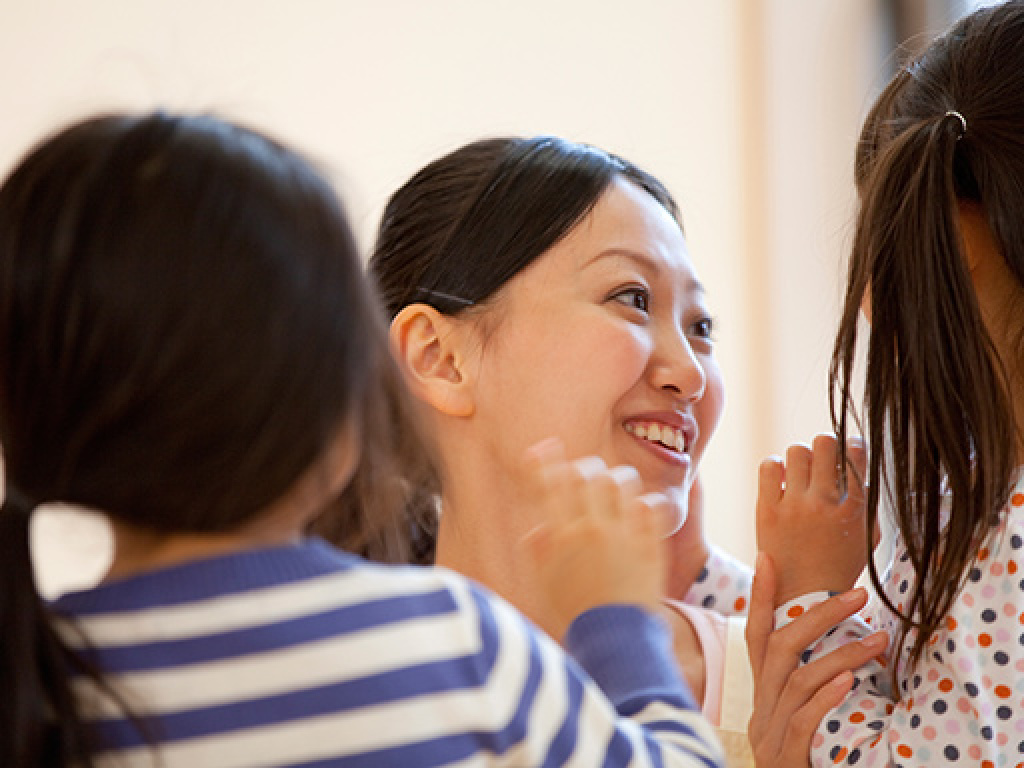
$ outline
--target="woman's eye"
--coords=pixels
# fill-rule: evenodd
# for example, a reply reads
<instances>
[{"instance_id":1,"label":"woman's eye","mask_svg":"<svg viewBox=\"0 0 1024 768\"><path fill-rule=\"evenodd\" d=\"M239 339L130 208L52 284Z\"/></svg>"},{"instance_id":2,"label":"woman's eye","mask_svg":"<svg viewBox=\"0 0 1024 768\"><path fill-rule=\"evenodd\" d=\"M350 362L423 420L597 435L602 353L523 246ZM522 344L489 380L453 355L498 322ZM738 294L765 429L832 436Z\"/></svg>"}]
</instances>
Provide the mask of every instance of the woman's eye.
<instances>
[{"instance_id":1,"label":"woman's eye","mask_svg":"<svg viewBox=\"0 0 1024 768\"><path fill-rule=\"evenodd\" d=\"M623 290L612 296L615 300L633 309L646 313L648 313L650 308L650 295L648 289L637 287Z\"/></svg>"},{"instance_id":2,"label":"woman's eye","mask_svg":"<svg viewBox=\"0 0 1024 768\"><path fill-rule=\"evenodd\" d=\"M695 322L692 326L692 332L694 336L704 339L713 339L715 328L713 318L708 317L704 317Z\"/></svg>"}]
</instances>

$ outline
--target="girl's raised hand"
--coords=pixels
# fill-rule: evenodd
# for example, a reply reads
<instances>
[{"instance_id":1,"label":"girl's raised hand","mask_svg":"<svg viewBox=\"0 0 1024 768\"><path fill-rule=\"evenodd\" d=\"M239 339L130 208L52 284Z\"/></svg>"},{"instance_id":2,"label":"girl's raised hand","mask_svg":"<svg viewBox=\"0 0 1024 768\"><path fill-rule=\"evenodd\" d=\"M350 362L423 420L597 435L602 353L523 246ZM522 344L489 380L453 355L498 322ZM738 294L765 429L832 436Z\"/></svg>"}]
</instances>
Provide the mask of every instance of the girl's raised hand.
<instances>
[{"instance_id":1,"label":"girl's raised hand","mask_svg":"<svg viewBox=\"0 0 1024 768\"><path fill-rule=\"evenodd\" d=\"M842 592L851 588L865 566L868 553L865 532L865 497L862 482L866 468L866 452L862 440L851 440L847 453L852 466L846 474L847 490L841 495L837 439L831 435L817 435L810 448L801 444L790 446L784 463L777 457L768 458L760 465L757 507L757 532L758 548L772 557L777 577L776 601L778 605L805 593L821 590Z\"/></svg>"},{"instance_id":2,"label":"girl's raised hand","mask_svg":"<svg viewBox=\"0 0 1024 768\"><path fill-rule=\"evenodd\" d=\"M663 597L667 566L662 539L662 519L668 514L667 499L660 494L641 494L641 482L635 468L624 466L610 468L597 457L567 461L561 443L553 439L534 445L527 454L527 472L531 495L541 522L523 539L524 566L531 570L533 587L545 602L541 626L558 640L563 639L572 621L585 611L603 604L638 604L657 612Z\"/></svg>"}]
</instances>

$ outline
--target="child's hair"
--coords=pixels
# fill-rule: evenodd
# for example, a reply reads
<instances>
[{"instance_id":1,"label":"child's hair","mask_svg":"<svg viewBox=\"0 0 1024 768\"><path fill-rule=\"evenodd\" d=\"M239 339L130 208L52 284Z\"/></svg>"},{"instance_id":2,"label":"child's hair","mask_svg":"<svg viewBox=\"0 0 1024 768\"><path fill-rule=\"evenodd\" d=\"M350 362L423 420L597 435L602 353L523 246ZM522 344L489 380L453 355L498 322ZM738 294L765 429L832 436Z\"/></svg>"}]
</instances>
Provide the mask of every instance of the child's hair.
<instances>
[{"instance_id":1,"label":"child's hair","mask_svg":"<svg viewBox=\"0 0 1024 768\"><path fill-rule=\"evenodd\" d=\"M382 319L367 288L348 223L330 185L301 157L258 133L206 116L100 116L70 126L29 152L0 188L0 426L7 490L0 516L0 685L5 701L0 729L0 763L11 766L89 764L92 746L67 680L70 671L85 666L64 647L34 586L29 549L30 512L40 503L61 501L98 509L121 522L159 532L221 532L243 525L285 494L348 427L360 431L366 414L381 408L382 377L392 370ZM381 439L369 431L363 443Z\"/></svg>"},{"instance_id":2,"label":"child's hair","mask_svg":"<svg viewBox=\"0 0 1024 768\"><path fill-rule=\"evenodd\" d=\"M869 559L871 578L889 607L903 618L898 648L911 639L910 670L917 663L960 589L1010 490L1018 433L1013 421L1007 372L986 329L972 285L958 223L958 203L980 204L1012 275L1024 285L1024 2L1012 2L967 16L894 77L868 114L857 150L855 169L860 201L846 294L830 372L830 392L834 425L845 447L848 414L855 413L852 379L861 306L870 308L864 399L864 430L875 443L866 479L869 532L874 529L883 492L888 496L917 578L909 596L886 595L873 562ZM943 496L950 496L948 524L944 526L939 513Z\"/></svg>"},{"instance_id":3,"label":"child's hair","mask_svg":"<svg viewBox=\"0 0 1024 768\"><path fill-rule=\"evenodd\" d=\"M426 165L393 194L384 210L369 268L391 319L407 305L422 302L449 316L482 304L492 297L505 283L564 237L588 214L614 179L622 176L646 191L682 225L677 204L660 180L623 159L594 147L546 135L532 138L492 138L473 141ZM437 475L420 469L419 480L409 483L407 515L417 524L417 561L432 562L435 547Z\"/></svg>"}]
</instances>

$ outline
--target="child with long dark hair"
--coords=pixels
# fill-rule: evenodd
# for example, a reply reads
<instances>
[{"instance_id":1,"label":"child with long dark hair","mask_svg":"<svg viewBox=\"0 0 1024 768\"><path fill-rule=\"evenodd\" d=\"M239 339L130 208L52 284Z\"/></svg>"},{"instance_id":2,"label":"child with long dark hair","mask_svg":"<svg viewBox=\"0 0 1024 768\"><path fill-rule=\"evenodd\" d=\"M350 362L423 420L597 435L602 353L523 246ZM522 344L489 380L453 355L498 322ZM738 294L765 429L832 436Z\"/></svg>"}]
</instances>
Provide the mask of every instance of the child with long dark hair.
<instances>
[{"instance_id":1,"label":"child with long dark hair","mask_svg":"<svg viewBox=\"0 0 1024 768\"><path fill-rule=\"evenodd\" d=\"M298 155L257 133L214 118L156 115L93 118L65 129L30 151L0 188L0 425L7 489L0 517L0 691L0 764L7 766L219 766L718 765L718 748L673 665L670 638L655 614L665 567L655 527L659 506L605 467L589 467L586 476L551 449L536 449L524 472L548 521L522 550L541 582L572 586L556 607L568 627L567 642L611 699L549 639L530 627L507 605L444 570L377 567L303 534L311 520L348 482L361 454L380 460L374 446L397 437L384 416L399 414L404 398L346 220L329 185ZM116 543L111 571L99 586L45 603L34 588L27 533L36 506L53 500L94 508L110 519ZM365 520L404 521L372 506ZM594 500L593 484L618 491Z\"/></svg>"},{"instance_id":2,"label":"child with long dark hair","mask_svg":"<svg viewBox=\"0 0 1024 768\"><path fill-rule=\"evenodd\" d=\"M759 519L761 542L778 570L783 624L811 602L796 596L810 588L843 588L864 559L864 536L875 529L882 503L892 508L898 534L892 563L882 576L868 560L877 595L866 613L870 627L890 633L889 653L857 673L853 693L822 721L810 756L813 765L1017 765L1024 762L1024 674L1020 662L1024 639L1024 560L1024 323L1020 309L1024 301L1024 2L1016 0L966 16L893 77L867 116L856 155L856 178L860 200L845 300L830 374L837 440L819 437L811 448L791 448L785 463L769 461L762 470ZM865 469L849 423L859 399L853 378L862 312L868 324L862 424L872 450ZM852 621L813 648L812 656L868 629ZM861 465L846 476L847 499L840 504L836 466Z\"/></svg>"}]
</instances>

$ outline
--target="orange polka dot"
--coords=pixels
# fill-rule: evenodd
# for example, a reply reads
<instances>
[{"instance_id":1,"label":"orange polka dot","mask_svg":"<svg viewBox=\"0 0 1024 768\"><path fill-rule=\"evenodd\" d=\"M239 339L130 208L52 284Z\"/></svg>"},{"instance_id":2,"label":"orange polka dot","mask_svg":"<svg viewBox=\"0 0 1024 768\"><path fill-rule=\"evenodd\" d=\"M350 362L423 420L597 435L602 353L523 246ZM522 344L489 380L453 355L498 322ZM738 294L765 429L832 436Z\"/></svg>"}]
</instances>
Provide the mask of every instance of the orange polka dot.
<instances>
[{"instance_id":1,"label":"orange polka dot","mask_svg":"<svg viewBox=\"0 0 1024 768\"><path fill-rule=\"evenodd\" d=\"M1011 501L1014 506L1020 506L1024 505L1024 494L1020 493L1016 493L1011 496Z\"/></svg>"},{"instance_id":2,"label":"orange polka dot","mask_svg":"<svg viewBox=\"0 0 1024 768\"><path fill-rule=\"evenodd\" d=\"M948 631L954 631L958 625L954 617L948 616L946 621Z\"/></svg>"},{"instance_id":3,"label":"orange polka dot","mask_svg":"<svg viewBox=\"0 0 1024 768\"><path fill-rule=\"evenodd\" d=\"M1012 694L1012 690L1008 686L1004 685L999 685L995 687L994 691L997 696L1001 698L1009 698Z\"/></svg>"},{"instance_id":4,"label":"orange polka dot","mask_svg":"<svg viewBox=\"0 0 1024 768\"><path fill-rule=\"evenodd\" d=\"M981 768L995 768L995 764L991 761L987 760L981 762Z\"/></svg>"},{"instance_id":5,"label":"orange polka dot","mask_svg":"<svg viewBox=\"0 0 1024 768\"><path fill-rule=\"evenodd\" d=\"M804 613L803 607L798 605L794 605L788 609L787 614L788 618L796 618Z\"/></svg>"},{"instance_id":6,"label":"orange polka dot","mask_svg":"<svg viewBox=\"0 0 1024 768\"><path fill-rule=\"evenodd\" d=\"M746 598L741 596L737 598L734 604L735 611L743 611L746 606Z\"/></svg>"},{"instance_id":7,"label":"orange polka dot","mask_svg":"<svg viewBox=\"0 0 1024 768\"><path fill-rule=\"evenodd\" d=\"M947 693L953 689L953 683L949 678L945 678L939 682L939 687L940 691Z\"/></svg>"},{"instance_id":8,"label":"orange polka dot","mask_svg":"<svg viewBox=\"0 0 1024 768\"><path fill-rule=\"evenodd\" d=\"M909 758L913 756L913 752L911 748L905 745L899 745L897 748L897 754L902 757Z\"/></svg>"},{"instance_id":9,"label":"orange polka dot","mask_svg":"<svg viewBox=\"0 0 1024 768\"><path fill-rule=\"evenodd\" d=\"M860 723L865 721L866 717L863 713L859 712L854 712L849 718L850 723Z\"/></svg>"},{"instance_id":10,"label":"orange polka dot","mask_svg":"<svg viewBox=\"0 0 1024 768\"><path fill-rule=\"evenodd\" d=\"M833 764L838 764L843 761L846 757L848 753L848 748L842 747L833 759Z\"/></svg>"},{"instance_id":11,"label":"orange polka dot","mask_svg":"<svg viewBox=\"0 0 1024 768\"><path fill-rule=\"evenodd\" d=\"M1008 573L1013 574L1017 573L1018 567L1014 560L1010 560L1007 564L1007 569Z\"/></svg>"},{"instance_id":12,"label":"orange polka dot","mask_svg":"<svg viewBox=\"0 0 1024 768\"><path fill-rule=\"evenodd\" d=\"M983 547L978 554L978 561L983 561L988 558L989 554L989 550L987 547Z\"/></svg>"},{"instance_id":13,"label":"orange polka dot","mask_svg":"<svg viewBox=\"0 0 1024 768\"><path fill-rule=\"evenodd\" d=\"M982 647L988 648L992 643L992 637L985 633L983 633L978 636L978 644Z\"/></svg>"}]
</instances>

